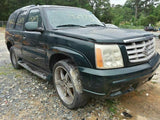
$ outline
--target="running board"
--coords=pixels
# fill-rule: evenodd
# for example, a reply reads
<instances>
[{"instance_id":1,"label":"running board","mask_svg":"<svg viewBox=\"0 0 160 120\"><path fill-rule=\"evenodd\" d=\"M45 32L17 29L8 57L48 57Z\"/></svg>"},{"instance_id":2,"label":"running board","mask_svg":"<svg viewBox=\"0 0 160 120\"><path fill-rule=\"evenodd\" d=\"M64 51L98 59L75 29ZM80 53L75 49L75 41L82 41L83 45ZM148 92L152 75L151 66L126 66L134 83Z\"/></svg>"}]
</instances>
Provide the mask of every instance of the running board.
<instances>
[{"instance_id":1,"label":"running board","mask_svg":"<svg viewBox=\"0 0 160 120\"><path fill-rule=\"evenodd\" d=\"M47 75L46 75L42 72L41 71L33 70L30 66L25 63L21 61L18 61L18 64L27 70L41 78L45 80L47 80Z\"/></svg>"}]
</instances>

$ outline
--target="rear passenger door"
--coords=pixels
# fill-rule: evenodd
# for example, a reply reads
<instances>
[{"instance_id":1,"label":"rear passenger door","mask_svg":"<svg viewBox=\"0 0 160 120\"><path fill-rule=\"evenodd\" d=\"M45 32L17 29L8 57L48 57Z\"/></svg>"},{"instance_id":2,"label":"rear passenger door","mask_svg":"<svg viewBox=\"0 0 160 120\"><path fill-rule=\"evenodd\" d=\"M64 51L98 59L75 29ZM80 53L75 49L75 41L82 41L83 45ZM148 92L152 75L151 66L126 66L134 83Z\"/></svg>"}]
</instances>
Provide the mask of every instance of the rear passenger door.
<instances>
[{"instance_id":1,"label":"rear passenger door","mask_svg":"<svg viewBox=\"0 0 160 120\"><path fill-rule=\"evenodd\" d=\"M46 49L45 33L44 32L34 31L29 31L25 30L24 35L22 51L24 58L24 59L33 64L39 67L44 68L45 68ZM41 16L40 11L39 9L31 9L29 12L28 17L26 21L27 22L38 22L38 27L39 27L43 28L43 24Z\"/></svg>"},{"instance_id":2,"label":"rear passenger door","mask_svg":"<svg viewBox=\"0 0 160 120\"><path fill-rule=\"evenodd\" d=\"M24 24L26 19L27 13L27 11L24 11L20 12L17 18L16 23L14 29L12 33L14 34L12 35L14 40L14 45L16 53L21 59L22 55L22 51L21 53L22 46L22 44L24 33Z\"/></svg>"}]
</instances>

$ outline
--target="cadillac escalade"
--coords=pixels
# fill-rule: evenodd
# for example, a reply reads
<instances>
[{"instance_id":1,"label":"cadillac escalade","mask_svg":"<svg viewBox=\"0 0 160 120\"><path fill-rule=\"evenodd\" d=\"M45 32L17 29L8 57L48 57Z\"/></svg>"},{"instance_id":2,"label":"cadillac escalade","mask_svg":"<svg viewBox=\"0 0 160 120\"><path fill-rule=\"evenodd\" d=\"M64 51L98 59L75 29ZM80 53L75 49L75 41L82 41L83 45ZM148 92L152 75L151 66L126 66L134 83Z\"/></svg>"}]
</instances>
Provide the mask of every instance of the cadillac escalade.
<instances>
[{"instance_id":1,"label":"cadillac escalade","mask_svg":"<svg viewBox=\"0 0 160 120\"><path fill-rule=\"evenodd\" d=\"M97 19L90 11L80 8L63 6L47 5L31 5L19 9L13 12L10 16L7 25L5 38L7 47L10 53L10 57L13 67L16 69L23 67L40 77L47 80L53 80L54 85L60 99L64 105L70 109L78 108L84 106L88 101L90 95L106 96L109 98L115 97L132 91L152 78L158 66L159 66L160 58L159 54L155 51L155 40L153 35L147 32L122 29L118 28L116 29L108 27Z\"/></svg>"}]
</instances>

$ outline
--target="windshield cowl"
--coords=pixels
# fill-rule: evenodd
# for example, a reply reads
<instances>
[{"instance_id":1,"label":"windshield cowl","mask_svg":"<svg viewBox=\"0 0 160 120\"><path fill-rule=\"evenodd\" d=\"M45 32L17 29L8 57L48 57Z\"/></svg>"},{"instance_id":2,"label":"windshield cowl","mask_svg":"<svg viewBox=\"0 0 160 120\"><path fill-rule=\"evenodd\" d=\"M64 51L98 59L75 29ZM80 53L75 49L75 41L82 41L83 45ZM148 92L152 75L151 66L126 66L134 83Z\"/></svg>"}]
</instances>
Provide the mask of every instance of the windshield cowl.
<instances>
[{"instance_id":1,"label":"windshield cowl","mask_svg":"<svg viewBox=\"0 0 160 120\"><path fill-rule=\"evenodd\" d=\"M85 26L78 25L72 24L65 24L67 25L62 25L56 26L57 28L64 27L80 27L85 28Z\"/></svg>"}]
</instances>

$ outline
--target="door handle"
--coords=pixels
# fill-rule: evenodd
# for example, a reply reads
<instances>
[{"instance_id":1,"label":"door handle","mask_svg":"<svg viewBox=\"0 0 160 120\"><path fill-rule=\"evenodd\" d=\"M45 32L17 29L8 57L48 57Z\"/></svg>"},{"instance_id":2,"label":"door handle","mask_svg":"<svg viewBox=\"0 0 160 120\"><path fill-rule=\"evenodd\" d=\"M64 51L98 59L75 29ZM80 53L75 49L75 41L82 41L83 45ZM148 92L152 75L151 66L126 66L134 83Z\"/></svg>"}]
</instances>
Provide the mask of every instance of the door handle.
<instances>
[{"instance_id":1,"label":"door handle","mask_svg":"<svg viewBox=\"0 0 160 120\"><path fill-rule=\"evenodd\" d=\"M25 38L27 37L23 36L23 40L27 39Z\"/></svg>"},{"instance_id":2,"label":"door handle","mask_svg":"<svg viewBox=\"0 0 160 120\"><path fill-rule=\"evenodd\" d=\"M39 42L39 45L43 45L42 46L46 44L44 43Z\"/></svg>"}]
</instances>

